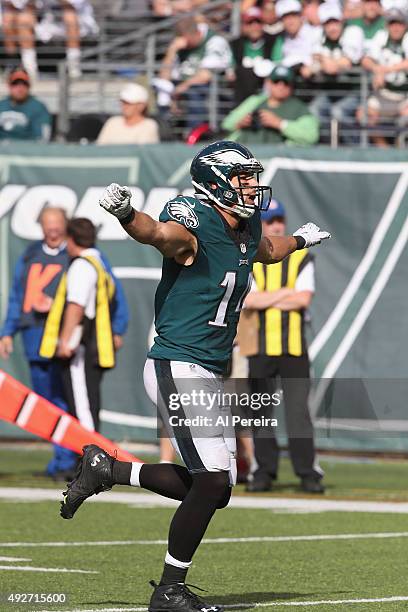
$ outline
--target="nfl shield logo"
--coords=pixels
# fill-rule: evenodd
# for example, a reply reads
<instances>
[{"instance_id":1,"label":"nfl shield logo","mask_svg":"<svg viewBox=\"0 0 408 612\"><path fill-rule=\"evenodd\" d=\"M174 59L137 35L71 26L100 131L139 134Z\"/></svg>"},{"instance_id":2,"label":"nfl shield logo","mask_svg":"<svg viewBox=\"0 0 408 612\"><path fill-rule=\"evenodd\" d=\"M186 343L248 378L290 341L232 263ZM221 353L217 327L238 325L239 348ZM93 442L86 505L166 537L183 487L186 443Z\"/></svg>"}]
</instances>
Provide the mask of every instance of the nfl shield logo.
<instances>
[{"instance_id":1,"label":"nfl shield logo","mask_svg":"<svg viewBox=\"0 0 408 612\"><path fill-rule=\"evenodd\" d=\"M245 254L247 250L247 248L245 244L243 243L240 244L240 249L243 254Z\"/></svg>"}]
</instances>

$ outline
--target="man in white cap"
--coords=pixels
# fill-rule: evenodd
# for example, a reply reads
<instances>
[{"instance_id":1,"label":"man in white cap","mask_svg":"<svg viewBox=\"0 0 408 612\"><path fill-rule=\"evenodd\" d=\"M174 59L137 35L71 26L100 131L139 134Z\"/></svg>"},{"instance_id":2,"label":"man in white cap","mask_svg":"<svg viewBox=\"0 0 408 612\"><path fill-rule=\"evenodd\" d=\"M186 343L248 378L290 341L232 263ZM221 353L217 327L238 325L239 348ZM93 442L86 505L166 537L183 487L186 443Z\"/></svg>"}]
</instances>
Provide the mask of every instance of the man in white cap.
<instances>
[{"instance_id":1,"label":"man in white cap","mask_svg":"<svg viewBox=\"0 0 408 612\"><path fill-rule=\"evenodd\" d=\"M159 131L157 122L150 118L146 117L146 113L148 104L148 91L141 85L134 83L130 83L124 87L120 93L121 115L114 116L107 120L97 138L97 144L102 145L125 144L150 144L159 142Z\"/></svg>"},{"instance_id":2,"label":"man in white cap","mask_svg":"<svg viewBox=\"0 0 408 612\"><path fill-rule=\"evenodd\" d=\"M277 36L272 51L272 61L294 69L302 75L303 67L312 64L312 53L313 47L320 34L320 28L311 25L304 20L302 14L302 6L299 0L279 0L276 4L276 17L282 21L283 28L283 32Z\"/></svg>"},{"instance_id":3,"label":"man in white cap","mask_svg":"<svg viewBox=\"0 0 408 612\"><path fill-rule=\"evenodd\" d=\"M316 75L323 82L319 84L319 89L324 91L316 96L310 105L310 110L318 117L322 124L327 123L333 118L338 120L340 124L350 128L355 125L355 115L359 102L359 91L350 94L350 81L339 80L339 76L360 63L364 49L364 35L362 29L355 25L345 26L341 9L338 5L330 3L323 3L318 10L319 20L323 28L321 36L313 48L313 64L303 70L306 77L308 71L310 77ZM345 142L349 143L345 132Z\"/></svg>"}]
</instances>

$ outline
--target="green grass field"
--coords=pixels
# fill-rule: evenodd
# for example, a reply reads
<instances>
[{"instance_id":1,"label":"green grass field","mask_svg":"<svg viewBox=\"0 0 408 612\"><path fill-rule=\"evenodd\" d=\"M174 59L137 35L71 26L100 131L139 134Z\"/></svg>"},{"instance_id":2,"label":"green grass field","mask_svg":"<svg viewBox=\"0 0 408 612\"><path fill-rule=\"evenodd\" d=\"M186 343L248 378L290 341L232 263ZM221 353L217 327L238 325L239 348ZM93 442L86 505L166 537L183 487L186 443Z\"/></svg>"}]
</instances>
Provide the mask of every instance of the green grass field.
<instances>
[{"instance_id":1,"label":"green grass field","mask_svg":"<svg viewBox=\"0 0 408 612\"><path fill-rule=\"evenodd\" d=\"M388 537L371 535L402 532L408 534L408 514L349 512L313 512L297 513L259 509L226 509L218 512L206 535L206 539L224 538L222 542L203 543L195 557L188 581L209 591L208 600L246 610L257 604L264 610L278 611L315 609L322 610L390 611L408 610L407 551L408 538L403 536ZM29 495L25 503L2 499L0 503L0 592L67 593L69 601L66 605L0 603L0 610L126 610L146 608L151 591L148 581L160 577L168 526L173 510L169 508L139 507L135 504L86 503L71 522L60 519L58 502L31 501ZM329 487L325 498L386 501L407 500L407 465L403 462L342 463L322 461ZM0 487L28 486L45 488L45 479L31 475L43 468L48 453L33 451L12 452L2 449L0 453ZM282 464L281 483L270 496L299 496L294 478L285 459ZM246 541L245 538L288 537L286 541ZM325 535L327 539L300 540L300 536ZM339 534L351 534L350 539L329 539ZM67 573L61 569L89 571L98 573ZM18 567L36 567L37 571L21 571ZM400 601L386 601L393 597L407 598ZM372 534L354 539L353 534ZM55 569L60 571L42 571L37 568ZM244 540L232 543L231 538ZM355 601L377 599L385 601Z\"/></svg>"}]
</instances>

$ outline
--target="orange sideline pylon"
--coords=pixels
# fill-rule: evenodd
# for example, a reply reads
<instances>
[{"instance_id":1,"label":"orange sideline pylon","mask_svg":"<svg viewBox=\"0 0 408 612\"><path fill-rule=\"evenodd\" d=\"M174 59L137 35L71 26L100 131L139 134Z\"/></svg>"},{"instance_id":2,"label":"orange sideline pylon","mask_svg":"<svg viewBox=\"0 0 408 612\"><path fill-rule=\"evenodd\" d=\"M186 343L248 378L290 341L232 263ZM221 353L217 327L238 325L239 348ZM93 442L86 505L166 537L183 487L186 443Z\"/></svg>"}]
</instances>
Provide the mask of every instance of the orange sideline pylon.
<instances>
[{"instance_id":1,"label":"orange sideline pylon","mask_svg":"<svg viewBox=\"0 0 408 612\"><path fill-rule=\"evenodd\" d=\"M119 460L136 462L140 460L100 434L86 430L76 419L42 397L35 393L2 370L0 370L0 419L10 422L39 437L67 448L81 454L83 445L96 444L112 455L116 453Z\"/></svg>"}]
</instances>

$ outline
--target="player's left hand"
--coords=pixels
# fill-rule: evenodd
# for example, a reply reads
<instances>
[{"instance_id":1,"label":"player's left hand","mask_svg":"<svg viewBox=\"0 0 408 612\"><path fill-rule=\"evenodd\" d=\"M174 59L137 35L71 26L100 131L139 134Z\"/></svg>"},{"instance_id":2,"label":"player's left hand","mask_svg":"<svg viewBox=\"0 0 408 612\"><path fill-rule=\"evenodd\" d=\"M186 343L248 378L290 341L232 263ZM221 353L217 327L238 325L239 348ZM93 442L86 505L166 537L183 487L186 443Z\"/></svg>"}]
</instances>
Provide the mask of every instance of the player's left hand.
<instances>
[{"instance_id":1,"label":"player's left hand","mask_svg":"<svg viewBox=\"0 0 408 612\"><path fill-rule=\"evenodd\" d=\"M329 232L320 230L318 226L313 223L307 223L294 232L293 237L299 237L304 239L304 245L300 244L298 248L300 249L310 247L321 243L322 240L330 239L331 235Z\"/></svg>"}]
</instances>

